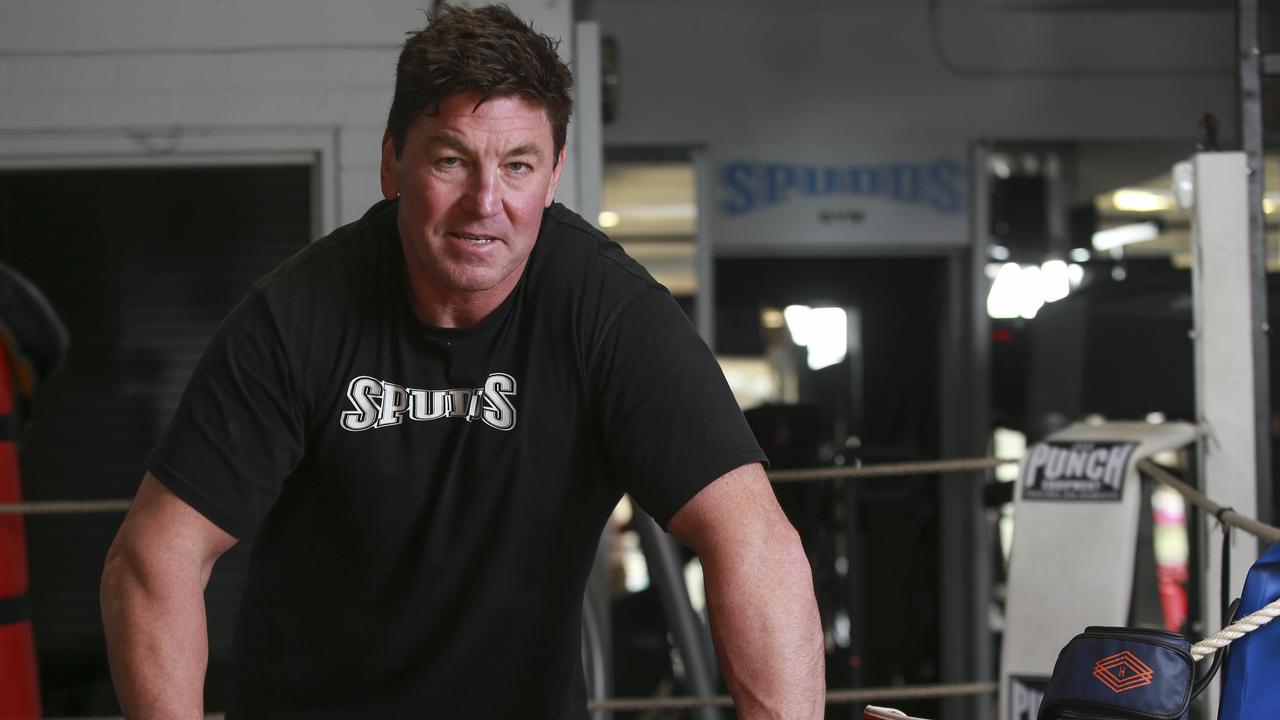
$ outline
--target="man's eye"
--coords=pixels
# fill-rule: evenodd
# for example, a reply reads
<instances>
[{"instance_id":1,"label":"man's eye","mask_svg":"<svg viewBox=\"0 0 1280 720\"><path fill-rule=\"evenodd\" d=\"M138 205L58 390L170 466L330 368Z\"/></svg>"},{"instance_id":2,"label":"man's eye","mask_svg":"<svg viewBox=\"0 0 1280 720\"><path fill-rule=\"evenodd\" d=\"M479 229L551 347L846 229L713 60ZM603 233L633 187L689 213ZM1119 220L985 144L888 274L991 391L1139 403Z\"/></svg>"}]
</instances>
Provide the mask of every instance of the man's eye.
<instances>
[{"instance_id":1,"label":"man's eye","mask_svg":"<svg viewBox=\"0 0 1280 720\"><path fill-rule=\"evenodd\" d=\"M455 156L441 157L436 163L444 167L455 167L461 164L461 159Z\"/></svg>"},{"instance_id":2,"label":"man's eye","mask_svg":"<svg viewBox=\"0 0 1280 720\"><path fill-rule=\"evenodd\" d=\"M517 161L510 163L508 167L514 172L519 173L524 173L530 170L532 168L526 163Z\"/></svg>"}]
</instances>

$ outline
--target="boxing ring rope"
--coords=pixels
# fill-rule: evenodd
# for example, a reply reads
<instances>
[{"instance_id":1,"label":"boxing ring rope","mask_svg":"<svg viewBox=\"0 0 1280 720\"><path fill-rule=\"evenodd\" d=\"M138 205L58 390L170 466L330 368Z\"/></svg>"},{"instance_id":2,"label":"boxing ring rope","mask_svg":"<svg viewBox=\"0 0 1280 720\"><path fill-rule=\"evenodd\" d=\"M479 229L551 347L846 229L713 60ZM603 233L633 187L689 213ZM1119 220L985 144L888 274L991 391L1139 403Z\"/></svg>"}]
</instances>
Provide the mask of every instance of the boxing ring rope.
<instances>
[{"instance_id":1,"label":"boxing ring rope","mask_svg":"<svg viewBox=\"0 0 1280 720\"><path fill-rule=\"evenodd\" d=\"M873 688L831 691L827 693L827 705L872 701L920 700L983 694L995 692L999 686L993 682L967 683ZM587 702L588 712L602 711L623 713L630 712L691 709L702 707L732 707L734 703L728 695L702 698L680 697L634 698L623 698ZM126 720L120 717L99 717L95 718L75 718L74 720ZM205 716L205 720L223 720L223 714L210 714ZM73 720L72 718L56 718L46 720Z\"/></svg>"},{"instance_id":2,"label":"boxing ring rope","mask_svg":"<svg viewBox=\"0 0 1280 720\"><path fill-rule=\"evenodd\" d=\"M1017 464L1020 460L991 458L965 458L959 459L891 463L862 466L777 470L767 473L773 483L805 482L827 480L970 472L991 469L1004 465ZM41 515L112 513L127 511L131 501L127 499L103 499L99 500L34 501L0 504L0 514Z\"/></svg>"},{"instance_id":3,"label":"boxing ring rope","mask_svg":"<svg viewBox=\"0 0 1280 720\"><path fill-rule=\"evenodd\" d=\"M57 501L31 501L16 503L0 504L0 514L39 515L117 513L127 511L132 501L127 499L106 499L104 500Z\"/></svg>"},{"instance_id":4,"label":"boxing ring rope","mask_svg":"<svg viewBox=\"0 0 1280 720\"><path fill-rule=\"evenodd\" d=\"M908 475L942 474L968 472L991 469L1001 466L1020 463L1018 459L982 458L956 459L889 463L861 466L775 470L768 473L769 479L775 483L781 483L823 480L901 476Z\"/></svg>"},{"instance_id":5,"label":"boxing ring rope","mask_svg":"<svg viewBox=\"0 0 1280 720\"><path fill-rule=\"evenodd\" d=\"M767 473L771 482L780 483L935 474L960 473L991 469L1020 462L1015 459L985 458L958 459L891 463L862 466L776 470ZM1196 505L1211 515L1221 515L1223 522L1272 543L1280 541L1280 528L1273 527L1224 508L1149 460L1143 460L1138 463L1139 469L1175 489ZM0 504L0 514L34 515L111 513L127 511L131 503L129 499L103 499L99 500L35 501Z\"/></svg>"},{"instance_id":6,"label":"boxing ring rope","mask_svg":"<svg viewBox=\"0 0 1280 720\"><path fill-rule=\"evenodd\" d=\"M1280 542L1280 529L1239 514L1228 508L1224 508L1149 459L1143 459L1137 463L1138 469L1182 494L1187 500L1206 513L1217 518L1225 525L1243 530L1269 543ZM1191 650L1192 659L1199 661L1220 649L1266 625L1280 615L1280 598L1195 644Z\"/></svg>"},{"instance_id":7,"label":"boxing ring rope","mask_svg":"<svg viewBox=\"0 0 1280 720\"><path fill-rule=\"evenodd\" d=\"M985 694L997 692L998 684L994 682L965 683L872 688L828 691L826 696L828 705L872 701L920 700ZM729 696L683 697L632 699L625 698L588 702L588 711L635 712L650 710L673 710L703 707L731 707L735 702Z\"/></svg>"},{"instance_id":8,"label":"boxing ring rope","mask_svg":"<svg viewBox=\"0 0 1280 720\"><path fill-rule=\"evenodd\" d=\"M1180 479L1164 468L1147 459L1142 459L1137 464L1138 469L1172 488L1209 515L1217 517L1225 524L1242 530L1270 543L1280 542L1280 529L1239 514L1232 509L1223 507Z\"/></svg>"}]
</instances>

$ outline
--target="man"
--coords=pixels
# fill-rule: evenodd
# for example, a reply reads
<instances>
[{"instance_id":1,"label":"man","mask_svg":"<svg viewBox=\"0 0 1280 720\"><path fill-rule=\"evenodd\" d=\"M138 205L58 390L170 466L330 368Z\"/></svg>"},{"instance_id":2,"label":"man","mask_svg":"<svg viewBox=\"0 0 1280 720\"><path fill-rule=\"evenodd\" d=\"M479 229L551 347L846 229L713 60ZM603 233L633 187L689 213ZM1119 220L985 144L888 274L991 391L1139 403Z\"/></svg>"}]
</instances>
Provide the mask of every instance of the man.
<instances>
[{"instance_id":1,"label":"man","mask_svg":"<svg viewBox=\"0 0 1280 720\"><path fill-rule=\"evenodd\" d=\"M307 247L257 284L223 324L194 373L174 420L147 463L148 473L108 556L102 584L103 614L116 689L129 718L199 718L207 653L202 592L215 559L245 535L257 535L234 649L229 718L585 718L585 695L578 651L581 600L597 537L623 491L702 556L717 650L742 718L810 718L823 713L823 649L809 570L796 534L778 508L760 463L763 459L709 353L663 288L587 223L552 201L564 163L571 77L551 42L503 8L445 9L404 45L382 152L382 201L358 221Z\"/></svg>"}]
</instances>

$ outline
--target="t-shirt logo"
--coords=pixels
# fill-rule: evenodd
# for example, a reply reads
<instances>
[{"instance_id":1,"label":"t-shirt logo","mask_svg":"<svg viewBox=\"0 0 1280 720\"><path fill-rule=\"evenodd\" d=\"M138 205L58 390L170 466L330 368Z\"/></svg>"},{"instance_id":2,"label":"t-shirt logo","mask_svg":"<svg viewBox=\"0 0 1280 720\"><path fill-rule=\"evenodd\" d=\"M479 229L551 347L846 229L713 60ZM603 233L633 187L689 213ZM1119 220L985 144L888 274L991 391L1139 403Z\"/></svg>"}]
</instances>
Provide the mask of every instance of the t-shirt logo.
<instances>
[{"instance_id":1,"label":"t-shirt logo","mask_svg":"<svg viewBox=\"0 0 1280 720\"><path fill-rule=\"evenodd\" d=\"M349 383L347 395L354 409L342 412L340 425L349 432L400 425L406 418L416 421L430 421L445 418L462 418L469 422L478 419L497 430L508 431L516 426L517 413L511 398L518 393L515 378L503 373L491 373L482 387L434 390L405 387L367 376L354 377Z\"/></svg>"}]
</instances>

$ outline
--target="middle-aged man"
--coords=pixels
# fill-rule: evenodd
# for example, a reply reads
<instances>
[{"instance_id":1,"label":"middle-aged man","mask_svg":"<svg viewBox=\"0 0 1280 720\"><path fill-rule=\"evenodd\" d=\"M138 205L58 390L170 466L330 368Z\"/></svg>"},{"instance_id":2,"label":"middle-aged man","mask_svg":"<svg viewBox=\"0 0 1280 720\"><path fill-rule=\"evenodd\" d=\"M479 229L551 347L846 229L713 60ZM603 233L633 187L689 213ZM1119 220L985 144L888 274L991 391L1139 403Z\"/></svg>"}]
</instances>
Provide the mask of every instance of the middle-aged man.
<instances>
[{"instance_id":1,"label":"middle-aged man","mask_svg":"<svg viewBox=\"0 0 1280 720\"><path fill-rule=\"evenodd\" d=\"M586 718L579 640L582 596L601 528L624 491L702 557L716 647L741 718L815 718L823 713L824 663L820 629L807 560L766 479L759 450L710 354L665 289L604 236L552 199L564 165L571 79L553 44L502 7L444 9L403 46L382 154L381 182L386 201L293 257L255 285L220 328L191 380L173 421L147 462L148 472L108 557L102 584L103 613L115 686L128 718L200 718L207 651L203 591L215 559L245 535L256 537L232 661L229 718Z\"/></svg>"}]
</instances>

